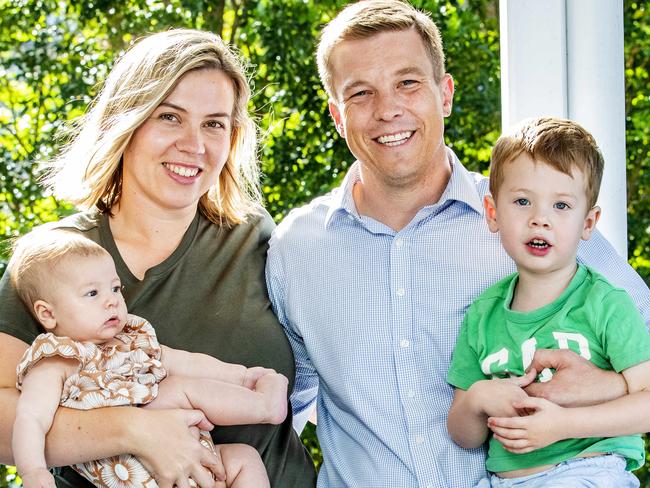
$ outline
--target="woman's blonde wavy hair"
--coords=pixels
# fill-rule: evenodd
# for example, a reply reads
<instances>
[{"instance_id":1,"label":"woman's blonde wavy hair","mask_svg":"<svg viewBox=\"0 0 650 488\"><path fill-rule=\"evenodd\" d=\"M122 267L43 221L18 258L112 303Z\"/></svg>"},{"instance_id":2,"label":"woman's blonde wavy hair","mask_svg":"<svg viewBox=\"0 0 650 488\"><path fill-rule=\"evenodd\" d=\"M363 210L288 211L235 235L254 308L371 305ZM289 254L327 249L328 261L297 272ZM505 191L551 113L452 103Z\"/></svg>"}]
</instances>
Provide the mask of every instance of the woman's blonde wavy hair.
<instances>
[{"instance_id":1,"label":"woman's blonde wavy hair","mask_svg":"<svg viewBox=\"0 0 650 488\"><path fill-rule=\"evenodd\" d=\"M198 209L205 217L216 224L229 226L243 222L249 214L257 213L261 199L256 147L257 143L257 128L247 109L251 94L243 63L217 35L208 32L186 29L174 29L148 36L138 41L117 61L85 116L75 121L70 141L51 165L45 181L57 197L86 209L94 207L107 214L120 199L122 184L122 156L134 133L176 86L180 79L190 71L202 69L219 69L232 80L235 94L230 152L217 182L199 200Z\"/></svg>"}]
</instances>

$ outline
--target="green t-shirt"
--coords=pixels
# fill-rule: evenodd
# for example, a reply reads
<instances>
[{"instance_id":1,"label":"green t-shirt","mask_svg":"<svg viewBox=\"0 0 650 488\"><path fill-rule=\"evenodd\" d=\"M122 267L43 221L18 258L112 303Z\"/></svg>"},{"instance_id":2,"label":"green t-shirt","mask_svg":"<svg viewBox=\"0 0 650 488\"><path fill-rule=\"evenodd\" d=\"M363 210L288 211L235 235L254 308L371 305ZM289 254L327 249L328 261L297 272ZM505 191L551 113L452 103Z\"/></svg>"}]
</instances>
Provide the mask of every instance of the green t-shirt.
<instances>
[{"instance_id":1,"label":"green t-shirt","mask_svg":"<svg viewBox=\"0 0 650 488\"><path fill-rule=\"evenodd\" d=\"M465 391L477 381L494 377L521 376L531 361L536 349L570 349L589 360L602 369L620 371L650 359L650 335L635 305L624 290L613 287L604 277L580 264L575 276L559 298L546 306L530 312L517 312L509 308L518 277L516 273L502 280L484 292L469 308L462 325L448 374L448 383ZM502 472L548 464L555 464L589 452L605 452L618 453L627 459L627 468L631 470L640 467L644 461L644 446L640 435L610 438L567 439L526 454L514 454L505 450L500 442L490 437L486 468L493 472Z\"/></svg>"},{"instance_id":2,"label":"green t-shirt","mask_svg":"<svg viewBox=\"0 0 650 488\"><path fill-rule=\"evenodd\" d=\"M290 346L281 326L272 311L266 289L264 271L268 240L274 224L266 212L230 229L219 227L198 214L190 225L177 248L167 259L147 271L142 281L131 273L120 255L110 230L107 216L94 212L76 214L59 222L55 226L76 230L106 248L113 258L124 288L124 296L130 313L144 317L154 325L160 343L175 348L204 353L228 362L272 368L288 377L292 389L294 377L294 361ZM282 425L262 425L217 427L211 432L216 443L246 443L258 449L266 466L273 487L314 487L316 478L313 463L292 427L291 408ZM5 273L0 284L0 330L29 343L39 334L38 325L18 298L9 280L9 273ZM57 478L58 486L92 486L68 467Z\"/></svg>"}]
</instances>

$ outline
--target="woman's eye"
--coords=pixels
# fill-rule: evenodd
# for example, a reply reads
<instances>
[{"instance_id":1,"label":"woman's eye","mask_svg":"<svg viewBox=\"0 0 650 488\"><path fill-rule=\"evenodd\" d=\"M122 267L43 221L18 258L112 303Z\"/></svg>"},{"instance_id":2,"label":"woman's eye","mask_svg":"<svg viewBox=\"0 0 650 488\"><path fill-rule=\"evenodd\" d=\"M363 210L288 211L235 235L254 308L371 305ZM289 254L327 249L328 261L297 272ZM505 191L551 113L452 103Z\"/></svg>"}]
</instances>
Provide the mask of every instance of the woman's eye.
<instances>
[{"instance_id":1,"label":"woman's eye","mask_svg":"<svg viewBox=\"0 0 650 488\"><path fill-rule=\"evenodd\" d=\"M208 121L205 125L210 128L223 128L225 127L223 123L219 121L213 120L212 121Z\"/></svg>"},{"instance_id":2,"label":"woman's eye","mask_svg":"<svg viewBox=\"0 0 650 488\"><path fill-rule=\"evenodd\" d=\"M159 119L162 120L167 121L174 122L178 120L176 116L172 114L167 113L163 113L158 116Z\"/></svg>"}]
</instances>

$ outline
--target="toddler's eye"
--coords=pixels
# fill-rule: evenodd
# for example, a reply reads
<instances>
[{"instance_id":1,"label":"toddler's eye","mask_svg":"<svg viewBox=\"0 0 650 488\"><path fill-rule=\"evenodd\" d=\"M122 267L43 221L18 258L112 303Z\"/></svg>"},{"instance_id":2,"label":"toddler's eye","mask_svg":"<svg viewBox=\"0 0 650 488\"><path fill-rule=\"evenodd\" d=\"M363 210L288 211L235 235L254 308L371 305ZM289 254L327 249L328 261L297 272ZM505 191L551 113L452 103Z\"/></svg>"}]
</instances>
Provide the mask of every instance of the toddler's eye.
<instances>
[{"instance_id":1,"label":"toddler's eye","mask_svg":"<svg viewBox=\"0 0 650 488\"><path fill-rule=\"evenodd\" d=\"M563 202L557 202L554 204L554 208L561 210L569 209L570 207L567 203Z\"/></svg>"},{"instance_id":2,"label":"toddler's eye","mask_svg":"<svg viewBox=\"0 0 650 488\"><path fill-rule=\"evenodd\" d=\"M530 205L530 203L528 199L524 198L520 198L516 200L515 199L515 204L521 206L526 206Z\"/></svg>"}]
</instances>

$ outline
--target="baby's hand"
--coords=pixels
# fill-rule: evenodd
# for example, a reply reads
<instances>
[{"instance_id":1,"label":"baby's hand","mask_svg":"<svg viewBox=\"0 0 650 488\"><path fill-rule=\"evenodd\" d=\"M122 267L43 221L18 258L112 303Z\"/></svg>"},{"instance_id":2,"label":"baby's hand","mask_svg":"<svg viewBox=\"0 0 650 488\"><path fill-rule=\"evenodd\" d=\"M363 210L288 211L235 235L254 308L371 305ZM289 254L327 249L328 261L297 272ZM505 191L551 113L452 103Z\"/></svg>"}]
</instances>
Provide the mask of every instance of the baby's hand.
<instances>
[{"instance_id":1,"label":"baby's hand","mask_svg":"<svg viewBox=\"0 0 650 488\"><path fill-rule=\"evenodd\" d=\"M54 478L50 472L45 468L37 468L31 470L24 474L20 474L24 488L56 488Z\"/></svg>"},{"instance_id":2,"label":"baby's hand","mask_svg":"<svg viewBox=\"0 0 650 488\"><path fill-rule=\"evenodd\" d=\"M262 377L269 374L274 374L277 372L274 370L269 368L259 367L254 367L250 368L247 368L243 381L242 385L249 389L254 390L258 380Z\"/></svg>"}]
</instances>

